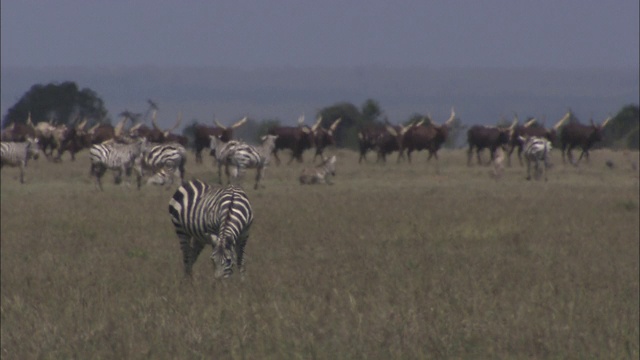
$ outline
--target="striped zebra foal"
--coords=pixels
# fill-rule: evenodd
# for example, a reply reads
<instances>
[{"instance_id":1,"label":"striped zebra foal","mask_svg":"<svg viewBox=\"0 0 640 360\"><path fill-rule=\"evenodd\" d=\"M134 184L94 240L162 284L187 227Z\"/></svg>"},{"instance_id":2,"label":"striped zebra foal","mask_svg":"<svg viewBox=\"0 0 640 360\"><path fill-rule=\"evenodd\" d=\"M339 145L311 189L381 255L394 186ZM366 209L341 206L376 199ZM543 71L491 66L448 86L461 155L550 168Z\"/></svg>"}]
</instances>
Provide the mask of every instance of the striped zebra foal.
<instances>
[{"instance_id":1,"label":"striped zebra foal","mask_svg":"<svg viewBox=\"0 0 640 360\"><path fill-rule=\"evenodd\" d=\"M164 185L172 186L176 178L184 179L186 159L186 149L181 145L177 143L169 143L156 145L143 149L142 155L136 159L137 184L140 189L142 178L148 170L154 175L148 179L147 184Z\"/></svg>"},{"instance_id":2,"label":"striped zebra foal","mask_svg":"<svg viewBox=\"0 0 640 360\"><path fill-rule=\"evenodd\" d=\"M112 142L92 145L89 152L91 164L90 174L96 178L96 184L99 190L103 190L101 182L102 177L108 169L113 171L115 175L114 178L116 185L121 182L123 173L130 176L134 168L136 159L141 155L146 145L146 138L141 138L130 144L123 144Z\"/></svg>"},{"instance_id":3,"label":"striped zebra foal","mask_svg":"<svg viewBox=\"0 0 640 360\"><path fill-rule=\"evenodd\" d=\"M336 157L335 155L330 158L323 158L323 162L319 165L314 168L305 168L300 175L299 180L301 184L322 184L326 183L330 185L333 184L327 176L330 175L335 177L335 169Z\"/></svg>"},{"instance_id":4,"label":"striped zebra foal","mask_svg":"<svg viewBox=\"0 0 640 360\"><path fill-rule=\"evenodd\" d=\"M256 173L254 189L258 189L260 182L264 177L265 170L270 161L270 156L275 146L275 142L278 136L276 135L267 135L262 137L262 145L257 147L244 143L240 143L232 147L228 151L226 165L232 169L226 173L230 174L231 178L237 182L246 169L255 168Z\"/></svg>"},{"instance_id":5,"label":"striped zebra foal","mask_svg":"<svg viewBox=\"0 0 640 360\"><path fill-rule=\"evenodd\" d=\"M19 166L20 168L20 182L24 185L24 169L27 165L29 159L32 158L37 159L39 152L38 141L37 139L27 138L27 141L23 142L0 142L0 169L5 165L14 167Z\"/></svg>"},{"instance_id":6,"label":"striped zebra foal","mask_svg":"<svg viewBox=\"0 0 640 360\"><path fill-rule=\"evenodd\" d=\"M549 158L552 147L551 142L545 138L539 137L518 137L524 144L524 153L527 166L527 180L531 180L531 163L534 163L535 167L536 179L541 169L544 180L547 181L546 169L549 165ZM543 166L539 166L541 162Z\"/></svg>"},{"instance_id":7,"label":"striped zebra foal","mask_svg":"<svg viewBox=\"0 0 640 360\"><path fill-rule=\"evenodd\" d=\"M232 267L236 264L240 272L244 273L244 249L248 239L249 231L253 218L251 206L245 192L240 188L232 185L220 188L211 186L199 180L194 180L181 185L174 194L169 203L169 213L177 235L179 239L183 257L185 276L191 278L193 265L206 244L211 244L213 248L211 259L215 269L215 277L229 277L233 271Z\"/></svg>"}]
</instances>

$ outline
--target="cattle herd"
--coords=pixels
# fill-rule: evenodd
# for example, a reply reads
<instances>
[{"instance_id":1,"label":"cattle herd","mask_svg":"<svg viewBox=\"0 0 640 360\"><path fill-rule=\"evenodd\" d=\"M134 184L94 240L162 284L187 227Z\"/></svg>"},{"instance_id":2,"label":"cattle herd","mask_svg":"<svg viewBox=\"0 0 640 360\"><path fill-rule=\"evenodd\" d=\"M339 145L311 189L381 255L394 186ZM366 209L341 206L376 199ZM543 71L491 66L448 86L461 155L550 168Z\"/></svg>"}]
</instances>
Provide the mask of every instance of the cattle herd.
<instances>
[{"instance_id":1,"label":"cattle herd","mask_svg":"<svg viewBox=\"0 0 640 360\"><path fill-rule=\"evenodd\" d=\"M87 121L78 119L68 125L42 121L34 125L30 115L26 122L14 122L2 131L2 153L0 165L20 166L20 181L24 181L24 170L29 159L41 152L48 160L61 163L64 152L68 152L72 162L79 151L89 149L92 164L91 173L96 179L96 186L101 189L100 179L107 169L114 170L116 182L120 182L123 174L136 173L139 188L144 174L151 174L148 184L173 184L173 177L184 178L184 165L188 143L186 137L172 133L181 123L181 115L170 129L162 129L157 125L155 108L153 108L151 128L140 121L139 116L125 111L120 114L121 119L115 126L99 123L87 129ZM335 173L336 157L326 158L324 152L326 148L335 144L335 134L341 122L340 118L334 119L327 128L322 127L321 116L310 126L305 124L303 115L296 126L276 126L269 128L261 146L253 146L234 139L233 131L248 121L246 117L227 127L215 121L213 126L199 124L195 126L192 146L198 164L203 162L202 151L206 149L214 158L218 166L218 179L221 184L223 167L229 182L237 181L247 169L256 169L255 189L259 186L272 156L278 166L281 162L279 152L286 149L290 154L288 164L294 161L303 162L303 152L315 148L313 163L319 156L322 164L304 170L300 177L300 184L319 183L331 183L329 176ZM588 161L589 151L602 137L603 129L611 119L610 117L597 126L592 119L588 126L573 120L569 110L551 129L539 124L534 118L521 125L516 114L510 126L495 126L473 125L467 129L467 164L471 166L474 153L478 164L482 164L481 151L488 149L491 159L484 164L494 164L496 176L504 158L511 167L511 155L516 149L519 162L523 167L523 152L527 164L542 162L546 169L548 152L552 143L559 143L563 161L576 165L584 158ZM439 123L429 117L404 125L394 125L388 122L367 126L358 130L359 163L368 162L367 152L376 153L376 162L386 162L388 155L397 151L397 163L403 160L412 161L412 153L424 150L428 153L427 161L435 158L438 173L438 151L445 143L455 119L455 111L452 107L449 118ZM528 142L540 144L539 139L545 139L549 147L541 155L536 146L527 146ZM582 152L577 161L571 152L578 147Z\"/></svg>"}]
</instances>

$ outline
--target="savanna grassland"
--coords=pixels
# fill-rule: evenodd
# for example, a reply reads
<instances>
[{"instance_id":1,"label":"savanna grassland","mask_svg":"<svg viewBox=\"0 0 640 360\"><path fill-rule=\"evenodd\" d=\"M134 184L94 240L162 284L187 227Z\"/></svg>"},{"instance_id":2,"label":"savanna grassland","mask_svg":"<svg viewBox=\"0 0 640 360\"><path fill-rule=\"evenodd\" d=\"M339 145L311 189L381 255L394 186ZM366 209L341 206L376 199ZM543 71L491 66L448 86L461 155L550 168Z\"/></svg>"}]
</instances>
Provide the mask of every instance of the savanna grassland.
<instances>
[{"instance_id":1,"label":"savanna grassland","mask_svg":"<svg viewBox=\"0 0 640 360\"><path fill-rule=\"evenodd\" d=\"M246 188L256 215L247 247L247 272L243 280L236 274L227 280L214 279L208 246L195 264L193 282L183 281L182 258L168 213L168 201L174 190L152 187L137 189L114 185L110 173L105 178L104 192L97 192L90 177L87 151L74 162L50 163L42 158L29 164L23 186L18 182L18 168L1 169L1 358L6 359L228 359L392 359L489 358L635 359L639 358L639 179L630 161L638 162L638 152L593 151L590 164L563 167L559 152L554 152L548 181L525 181L525 169L515 162L498 181L490 177L488 166L467 166L464 150L441 151L439 174L420 152L412 163L396 163L393 155L388 164L357 164L357 153L338 149L337 175L333 186L300 186L296 178L304 163L269 167L263 189ZM212 182L215 178L211 162L198 166L190 154L186 175ZM613 160L614 168L605 167L605 160ZM251 185L252 171L244 183Z\"/></svg>"}]
</instances>

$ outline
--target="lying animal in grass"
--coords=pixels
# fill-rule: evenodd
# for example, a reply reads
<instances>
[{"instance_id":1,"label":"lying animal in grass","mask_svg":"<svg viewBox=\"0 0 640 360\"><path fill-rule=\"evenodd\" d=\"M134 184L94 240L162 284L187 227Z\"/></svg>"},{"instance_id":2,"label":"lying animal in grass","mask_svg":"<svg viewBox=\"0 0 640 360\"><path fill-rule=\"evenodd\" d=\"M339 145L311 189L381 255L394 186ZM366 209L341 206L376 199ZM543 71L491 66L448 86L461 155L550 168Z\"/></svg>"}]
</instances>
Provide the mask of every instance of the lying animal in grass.
<instances>
[{"instance_id":1,"label":"lying animal in grass","mask_svg":"<svg viewBox=\"0 0 640 360\"><path fill-rule=\"evenodd\" d=\"M330 158L323 158L323 162L319 165L314 168L305 168L300 175L299 180L301 184L328 184L330 185L334 184L330 181L330 176L335 176L335 169L336 157L335 155Z\"/></svg>"}]
</instances>

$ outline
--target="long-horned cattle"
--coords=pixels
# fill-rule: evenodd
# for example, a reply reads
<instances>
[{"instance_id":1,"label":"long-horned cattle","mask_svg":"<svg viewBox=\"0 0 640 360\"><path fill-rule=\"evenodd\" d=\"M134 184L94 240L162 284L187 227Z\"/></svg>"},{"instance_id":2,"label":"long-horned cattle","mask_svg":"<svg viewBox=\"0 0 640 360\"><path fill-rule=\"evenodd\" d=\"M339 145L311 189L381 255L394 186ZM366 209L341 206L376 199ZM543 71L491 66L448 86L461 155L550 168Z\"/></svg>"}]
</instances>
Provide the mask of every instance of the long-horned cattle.
<instances>
[{"instance_id":1,"label":"long-horned cattle","mask_svg":"<svg viewBox=\"0 0 640 360\"><path fill-rule=\"evenodd\" d=\"M244 124L247 120L246 116L232 125L225 127L216 120L213 120L217 126L213 127L202 124L196 125L194 129L194 140L196 159L196 163L202 163L202 150L210 146L211 136L217 137L222 141L226 143L233 139L233 131Z\"/></svg>"},{"instance_id":2,"label":"long-horned cattle","mask_svg":"<svg viewBox=\"0 0 640 360\"><path fill-rule=\"evenodd\" d=\"M402 144L403 146L403 150L406 150L408 162L411 162L411 153L414 151L426 150L429 152L428 161L433 157L438 160L437 152L447 139L450 127L455 119L455 111L452 106L450 117L440 126L431 119L429 124L425 126L416 125L407 130L404 136ZM438 169L437 161L436 163L436 169Z\"/></svg>"},{"instance_id":3,"label":"long-horned cattle","mask_svg":"<svg viewBox=\"0 0 640 360\"><path fill-rule=\"evenodd\" d=\"M514 121L511 126L507 128L501 128L493 126L475 125L470 128L467 132L468 152L467 150L468 165L471 166L471 160L474 148L476 150L477 162L481 164L480 152L487 147L490 151L491 156L489 163L494 160L496 149L499 147L503 147L507 145L509 141L509 136L516 124Z\"/></svg>"},{"instance_id":4,"label":"long-horned cattle","mask_svg":"<svg viewBox=\"0 0 640 360\"><path fill-rule=\"evenodd\" d=\"M563 163L565 163L565 152L571 164L577 165L584 156L588 162L589 160L589 151L593 146L596 143L602 140L603 130L607 124L611 121L612 117L608 116L600 125L596 125L591 119L590 125L584 125L577 122L570 122L562 128L560 136L561 147L562 151ZM582 150L581 154L577 162L573 160L572 149L579 146Z\"/></svg>"},{"instance_id":5,"label":"long-horned cattle","mask_svg":"<svg viewBox=\"0 0 640 360\"><path fill-rule=\"evenodd\" d=\"M570 117L570 113L567 113L564 117L557 122L555 126L550 129L545 128L544 126L536 125L538 119L534 118L529 120L523 125L516 125L510 135L509 145L509 149L507 153L507 166L511 166L511 156L516 147L518 150L517 154L521 167L523 164L522 155L524 143L521 139L528 137L536 137L545 138L552 143L554 143L557 137L558 128L566 118ZM515 118L517 122L517 113Z\"/></svg>"},{"instance_id":6,"label":"long-horned cattle","mask_svg":"<svg viewBox=\"0 0 640 360\"><path fill-rule=\"evenodd\" d=\"M300 116L298 120L298 126L293 127L289 126L281 126L273 127L268 130L268 135L276 135L277 137L273 151L273 155L278 166L281 162L277 154L278 150L287 149L291 150L291 157L288 163L289 164L295 159L299 162L303 162L303 158L302 156L304 151L314 146L314 134L312 128L304 124L304 116Z\"/></svg>"},{"instance_id":7,"label":"long-horned cattle","mask_svg":"<svg viewBox=\"0 0 640 360\"><path fill-rule=\"evenodd\" d=\"M71 156L71 161L75 160L75 154L83 149L88 148L95 144L99 144L119 138L122 134L125 122L126 122L127 118L123 116L119 123L115 127L110 124L101 123L97 122L94 126L87 130L85 128L88 119L84 119L80 124L74 125L69 128L63 141L62 142L58 152L58 161L64 152L65 151L69 151Z\"/></svg>"},{"instance_id":8,"label":"long-horned cattle","mask_svg":"<svg viewBox=\"0 0 640 360\"><path fill-rule=\"evenodd\" d=\"M372 124L365 127L358 131L359 154L360 154L358 162L360 163L364 160L367 161L366 157L366 153L370 150L375 150L377 141L382 134L386 132L385 126L378 124Z\"/></svg>"},{"instance_id":9,"label":"long-horned cattle","mask_svg":"<svg viewBox=\"0 0 640 360\"><path fill-rule=\"evenodd\" d=\"M417 123L413 123L408 125L392 125L386 120L385 132L380 133L375 141L375 148L377 152L377 162L383 161L382 162L386 163L386 156L395 151L399 151L397 161L399 162L404 156L402 152L404 136L410 129L416 126L420 126L424 120L422 120Z\"/></svg>"},{"instance_id":10,"label":"long-horned cattle","mask_svg":"<svg viewBox=\"0 0 640 360\"><path fill-rule=\"evenodd\" d=\"M182 121L182 115L180 114L177 119L175 124L171 127L166 129L161 129L157 123L157 111L154 107L152 114L152 129L140 122L134 125L129 129L128 133L131 138L139 138L144 137L150 142L159 144L163 143L174 142L181 144L183 146L187 146L187 138L183 136L172 133L175 129L179 127ZM135 118L129 117L132 121Z\"/></svg>"},{"instance_id":11,"label":"long-horned cattle","mask_svg":"<svg viewBox=\"0 0 640 360\"><path fill-rule=\"evenodd\" d=\"M332 122L328 129L326 129L321 126L322 122L322 117L318 117L318 119L312 128L316 150L313 160L314 163L317 157L323 158L323 153L325 148L329 146L335 145L335 133L338 126L342 119L339 118Z\"/></svg>"},{"instance_id":12,"label":"long-horned cattle","mask_svg":"<svg viewBox=\"0 0 640 360\"><path fill-rule=\"evenodd\" d=\"M36 133L35 128L31 120L31 113L29 113L28 117L25 123L19 122L14 122L10 125L5 128L2 132L1 139L2 141L25 142L28 138L32 139L36 138Z\"/></svg>"}]
</instances>

